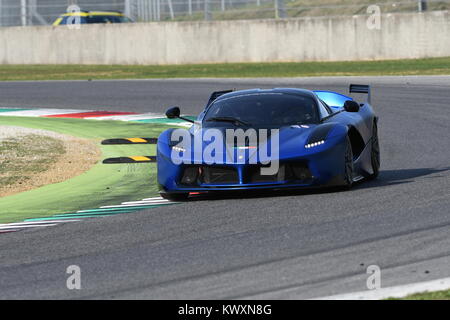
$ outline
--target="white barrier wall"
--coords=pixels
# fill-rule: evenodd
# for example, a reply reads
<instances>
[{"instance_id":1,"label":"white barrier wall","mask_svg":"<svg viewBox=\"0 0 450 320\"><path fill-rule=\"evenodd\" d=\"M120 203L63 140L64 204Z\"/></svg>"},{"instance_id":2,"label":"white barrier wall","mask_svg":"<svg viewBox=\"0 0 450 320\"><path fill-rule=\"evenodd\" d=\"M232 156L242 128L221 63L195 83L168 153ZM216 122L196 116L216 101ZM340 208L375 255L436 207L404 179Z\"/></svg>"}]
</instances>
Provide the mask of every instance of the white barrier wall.
<instances>
[{"instance_id":1,"label":"white barrier wall","mask_svg":"<svg viewBox=\"0 0 450 320\"><path fill-rule=\"evenodd\" d=\"M321 61L391 59L450 56L450 13L446 11L382 15L380 29L368 29L366 16L323 18L236 21L190 22L169 22L105 25L84 25L78 30L71 30L65 26L53 27L22 27L0 28L0 63L5 64L175 64L241 62Z\"/></svg>"}]
</instances>

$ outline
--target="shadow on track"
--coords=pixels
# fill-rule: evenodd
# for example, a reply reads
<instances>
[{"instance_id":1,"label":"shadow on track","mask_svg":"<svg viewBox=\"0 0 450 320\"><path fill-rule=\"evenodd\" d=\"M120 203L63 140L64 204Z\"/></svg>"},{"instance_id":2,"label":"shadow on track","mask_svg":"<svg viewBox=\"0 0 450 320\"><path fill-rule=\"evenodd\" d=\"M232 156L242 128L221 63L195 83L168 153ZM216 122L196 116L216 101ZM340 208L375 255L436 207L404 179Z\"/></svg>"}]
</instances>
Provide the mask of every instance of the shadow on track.
<instances>
[{"instance_id":1,"label":"shadow on track","mask_svg":"<svg viewBox=\"0 0 450 320\"><path fill-rule=\"evenodd\" d=\"M349 192L362 189L383 187L414 182L416 178L429 176L434 174L449 171L450 167L440 169L428 168L389 170L380 171L380 175L377 179L369 181L364 180L355 184L351 190L346 190L338 187L312 188L284 190L252 190L230 191L215 192L191 196L187 201L217 200L230 199L244 199L272 197L295 196L317 194L323 194L339 192ZM430 177L426 177L431 179L443 176L440 175Z\"/></svg>"},{"instance_id":2,"label":"shadow on track","mask_svg":"<svg viewBox=\"0 0 450 320\"><path fill-rule=\"evenodd\" d=\"M377 179L370 181L363 181L355 185L355 189L361 189L381 187L415 182L414 178L424 177L443 172L450 170L450 167L442 168L441 169L431 168L404 169L394 170L388 170L380 171L380 175ZM442 177L441 175L437 175L430 177L426 177L432 179Z\"/></svg>"}]
</instances>

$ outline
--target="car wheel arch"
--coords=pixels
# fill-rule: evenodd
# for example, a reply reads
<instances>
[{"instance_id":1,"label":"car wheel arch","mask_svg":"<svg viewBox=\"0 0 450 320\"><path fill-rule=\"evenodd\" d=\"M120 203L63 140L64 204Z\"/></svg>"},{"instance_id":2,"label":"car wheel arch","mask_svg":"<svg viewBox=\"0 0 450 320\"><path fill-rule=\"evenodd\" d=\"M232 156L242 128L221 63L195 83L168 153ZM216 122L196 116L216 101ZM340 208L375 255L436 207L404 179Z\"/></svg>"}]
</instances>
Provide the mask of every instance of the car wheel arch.
<instances>
[{"instance_id":1,"label":"car wheel arch","mask_svg":"<svg viewBox=\"0 0 450 320\"><path fill-rule=\"evenodd\" d=\"M354 158L358 158L360 154L361 154L365 147L364 139L362 137L358 130L353 126L348 126L348 129L347 134L349 138L351 145L353 153Z\"/></svg>"}]
</instances>

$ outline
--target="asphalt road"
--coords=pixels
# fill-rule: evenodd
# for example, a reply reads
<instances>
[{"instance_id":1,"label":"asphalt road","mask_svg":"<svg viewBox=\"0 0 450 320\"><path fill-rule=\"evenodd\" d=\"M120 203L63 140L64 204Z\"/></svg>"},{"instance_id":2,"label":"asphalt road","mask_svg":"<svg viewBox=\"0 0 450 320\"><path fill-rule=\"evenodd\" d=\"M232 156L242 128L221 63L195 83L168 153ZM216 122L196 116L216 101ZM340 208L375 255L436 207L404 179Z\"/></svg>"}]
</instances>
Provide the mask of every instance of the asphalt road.
<instances>
[{"instance_id":1,"label":"asphalt road","mask_svg":"<svg viewBox=\"0 0 450 320\"><path fill-rule=\"evenodd\" d=\"M124 215L92 219L41 229L0 235L0 298L188 298L311 298L366 289L366 267L376 264L382 269L382 287L450 277L450 77L346 78L216 80L180 80L0 83L0 107L40 107L163 112L169 105L179 105L186 114L199 112L213 89L289 86L347 91L348 82L369 83L373 85L373 104L380 117L379 128L382 156L382 170L378 180L360 184L346 192L307 192L254 195L241 194L223 199L205 199ZM77 264L81 268L82 290L66 289L66 267Z\"/></svg>"}]
</instances>

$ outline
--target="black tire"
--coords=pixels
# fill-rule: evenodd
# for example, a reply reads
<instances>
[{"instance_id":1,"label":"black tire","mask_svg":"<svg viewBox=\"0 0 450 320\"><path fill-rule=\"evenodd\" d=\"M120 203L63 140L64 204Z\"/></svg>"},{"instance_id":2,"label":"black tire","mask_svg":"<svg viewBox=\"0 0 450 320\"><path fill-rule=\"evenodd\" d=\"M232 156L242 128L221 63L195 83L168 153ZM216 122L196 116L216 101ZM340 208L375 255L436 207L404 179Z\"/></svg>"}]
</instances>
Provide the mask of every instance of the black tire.
<instances>
[{"instance_id":1,"label":"black tire","mask_svg":"<svg viewBox=\"0 0 450 320\"><path fill-rule=\"evenodd\" d=\"M186 201L189 195L189 193L160 193L161 197L162 197L165 199L172 201Z\"/></svg>"},{"instance_id":2,"label":"black tire","mask_svg":"<svg viewBox=\"0 0 450 320\"><path fill-rule=\"evenodd\" d=\"M346 152L345 150L344 161L344 167L345 165L344 174L344 186L343 184L344 189L350 189L353 183L354 167L353 159L353 155L351 143L349 138L347 135Z\"/></svg>"},{"instance_id":3,"label":"black tire","mask_svg":"<svg viewBox=\"0 0 450 320\"><path fill-rule=\"evenodd\" d=\"M380 164L380 150L379 143L377 125L374 121L373 130L371 148L371 162L373 170L373 174L369 175L367 178L370 180L375 179L377 178L379 174Z\"/></svg>"}]
</instances>

